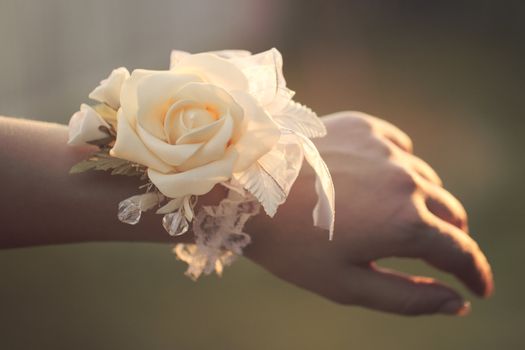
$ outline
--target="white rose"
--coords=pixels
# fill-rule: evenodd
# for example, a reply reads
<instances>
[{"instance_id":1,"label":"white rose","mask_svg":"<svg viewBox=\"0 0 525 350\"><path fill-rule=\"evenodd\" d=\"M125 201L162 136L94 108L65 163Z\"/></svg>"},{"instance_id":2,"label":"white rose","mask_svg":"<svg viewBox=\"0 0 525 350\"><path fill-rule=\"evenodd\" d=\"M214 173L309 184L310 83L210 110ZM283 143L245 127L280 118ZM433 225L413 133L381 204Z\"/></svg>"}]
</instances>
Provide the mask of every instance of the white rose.
<instances>
[{"instance_id":1,"label":"white rose","mask_svg":"<svg viewBox=\"0 0 525 350\"><path fill-rule=\"evenodd\" d=\"M110 127L95 110L86 104L82 104L79 111L72 115L69 124L69 137L68 144L73 145L84 145L89 142L107 138L108 134L100 130L101 125L108 128Z\"/></svg>"},{"instance_id":2,"label":"white rose","mask_svg":"<svg viewBox=\"0 0 525 350\"><path fill-rule=\"evenodd\" d=\"M194 54L180 53L172 56L172 65L170 71L135 70L123 84L120 96L120 108L117 115L117 138L110 154L148 167L148 177L165 196L173 198L189 195L201 195L210 191L215 184L230 179L234 173L243 172L274 147L280 137L280 132L270 113L285 101L289 102L292 93L283 87L280 56L274 49L264 53L266 60L260 55L249 56L246 52L229 51L221 53L208 53Z\"/></svg>"},{"instance_id":3,"label":"white rose","mask_svg":"<svg viewBox=\"0 0 525 350\"><path fill-rule=\"evenodd\" d=\"M114 69L109 76L109 77L101 81L99 86L98 86L89 94L89 98L106 104L112 108L116 110L120 107L120 94L122 85L124 82L130 75L127 69L123 67L119 67L121 68Z\"/></svg>"}]
</instances>

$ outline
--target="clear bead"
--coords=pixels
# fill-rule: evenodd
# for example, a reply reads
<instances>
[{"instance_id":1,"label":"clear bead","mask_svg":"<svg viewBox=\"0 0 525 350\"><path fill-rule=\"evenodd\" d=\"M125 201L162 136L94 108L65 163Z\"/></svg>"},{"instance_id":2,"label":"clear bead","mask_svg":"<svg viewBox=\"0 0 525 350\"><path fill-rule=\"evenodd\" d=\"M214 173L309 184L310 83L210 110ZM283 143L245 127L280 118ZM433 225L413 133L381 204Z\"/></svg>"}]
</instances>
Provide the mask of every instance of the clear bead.
<instances>
[{"instance_id":1,"label":"clear bead","mask_svg":"<svg viewBox=\"0 0 525 350\"><path fill-rule=\"evenodd\" d=\"M138 223L141 217L142 212L140 208L140 201L136 200L133 196L127 199L120 202L118 206L118 219L122 222L127 224L134 225Z\"/></svg>"},{"instance_id":2,"label":"clear bead","mask_svg":"<svg viewBox=\"0 0 525 350\"><path fill-rule=\"evenodd\" d=\"M183 234L189 230L189 224L183 213L179 210L174 212L170 213L164 215L162 222L163 226L168 233L172 236L178 236Z\"/></svg>"}]
</instances>

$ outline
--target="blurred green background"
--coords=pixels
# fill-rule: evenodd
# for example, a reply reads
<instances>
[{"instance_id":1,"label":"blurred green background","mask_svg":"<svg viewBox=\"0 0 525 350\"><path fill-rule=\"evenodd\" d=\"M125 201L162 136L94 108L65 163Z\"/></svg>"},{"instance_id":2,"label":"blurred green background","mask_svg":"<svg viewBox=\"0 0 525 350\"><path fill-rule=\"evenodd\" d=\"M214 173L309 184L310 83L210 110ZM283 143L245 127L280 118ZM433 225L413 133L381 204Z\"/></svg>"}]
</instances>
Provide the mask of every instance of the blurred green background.
<instances>
[{"instance_id":1,"label":"blurred green background","mask_svg":"<svg viewBox=\"0 0 525 350\"><path fill-rule=\"evenodd\" d=\"M460 288L473 302L473 313L464 319L441 316L408 318L356 308L339 306L285 283L245 259L226 270L224 277L202 278L197 284L182 276L185 266L174 258L168 245L109 243L17 249L0 252L0 349L423 349L525 349L524 306L523 302L525 254L523 183L525 55L525 3L520 1L266 1L262 0L196 1L30 1L0 0L0 114L66 123L93 87L115 67L166 69L172 47L195 52L226 48L245 48L256 52L275 46L283 53L288 86L297 91L297 99L322 114L344 109L362 110L393 122L412 136L418 154L434 166L442 176L446 186L463 201L469 213L472 231L494 266L497 293L488 301L478 301L450 277L435 272L418 262L390 260L383 263L410 272L436 276ZM31 220L31 213L20 213L20 220Z\"/></svg>"}]
</instances>

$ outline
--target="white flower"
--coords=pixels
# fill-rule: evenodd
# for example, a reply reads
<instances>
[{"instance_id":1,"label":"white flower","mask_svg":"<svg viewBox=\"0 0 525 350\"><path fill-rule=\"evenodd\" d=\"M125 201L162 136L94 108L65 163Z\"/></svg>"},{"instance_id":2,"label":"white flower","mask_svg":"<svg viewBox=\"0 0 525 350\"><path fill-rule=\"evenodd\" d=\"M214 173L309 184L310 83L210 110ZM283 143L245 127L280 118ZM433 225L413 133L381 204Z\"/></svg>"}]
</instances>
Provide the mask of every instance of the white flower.
<instances>
[{"instance_id":1,"label":"white flower","mask_svg":"<svg viewBox=\"0 0 525 350\"><path fill-rule=\"evenodd\" d=\"M82 104L79 111L72 115L69 124L69 137L68 144L73 145L83 145L91 141L99 140L108 137L108 134L100 130L101 125L108 128L110 127L93 108L85 104Z\"/></svg>"},{"instance_id":2,"label":"white flower","mask_svg":"<svg viewBox=\"0 0 525 350\"><path fill-rule=\"evenodd\" d=\"M117 118L117 138L110 155L145 165L148 169L148 177L166 197L174 198L190 195L201 195L211 190L214 185L232 178L233 173L244 171L272 149L279 139L280 133L278 126L256 96L251 94L249 81L238 66L213 53L204 53L183 56L169 71L135 70L122 86L120 108Z\"/></svg>"},{"instance_id":3,"label":"white flower","mask_svg":"<svg viewBox=\"0 0 525 350\"><path fill-rule=\"evenodd\" d=\"M106 104L116 110L120 107L120 94L122 85L124 82L130 75L127 69L123 67L119 67L121 68L114 69L109 76L109 77L101 81L99 86L98 86L89 94L89 98Z\"/></svg>"},{"instance_id":4,"label":"white flower","mask_svg":"<svg viewBox=\"0 0 525 350\"><path fill-rule=\"evenodd\" d=\"M253 55L249 52L244 50L226 50L210 52L210 53L226 60L231 64L235 65L245 78L249 92L266 110L272 114L284 108L294 95L294 92L286 87L286 82L283 75L282 69L283 63L281 54L277 49L273 48L269 50ZM186 52L174 50L171 54L170 68L175 71L182 63L187 65L189 57L193 55ZM225 73L224 77L229 78Z\"/></svg>"},{"instance_id":5,"label":"white flower","mask_svg":"<svg viewBox=\"0 0 525 350\"><path fill-rule=\"evenodd\" d=\"M310 138L321 137L327 133L324 125L312 110L292 100L294 92L287 88L282 69L283 64L281 54L275 48L255 55L247 51L230 50L193 54L181 51L172 51L170 70L158 71L137 69L130 74L125 68L116 69L88 96L102 103L95 108L118 132L109 155L145 166L150 180L161 193L172 200L158 211L170 211L192 195L201 195L210 191L215 184L232 180L255 196L270 216L274 215L278 206L285 201L302 165L303 156L317 173L316 189L319 199L313 213L314 225L333 231L335 202L333 184L326 166ZM90 126L98 126L105 121L90 108ZM74 136L84 130L75 116L70 124ZM86 136L82 136L83 141L89 141Z\"/></svg>"}]
</instances>

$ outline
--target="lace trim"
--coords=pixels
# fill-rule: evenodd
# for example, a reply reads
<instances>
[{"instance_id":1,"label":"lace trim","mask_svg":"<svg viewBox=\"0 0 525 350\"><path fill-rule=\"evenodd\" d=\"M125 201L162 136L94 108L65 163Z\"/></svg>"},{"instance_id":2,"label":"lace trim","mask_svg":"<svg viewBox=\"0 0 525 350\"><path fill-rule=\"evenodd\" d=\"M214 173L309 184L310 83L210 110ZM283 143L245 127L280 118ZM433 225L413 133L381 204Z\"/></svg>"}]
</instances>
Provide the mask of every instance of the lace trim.
<instances>
[{"instance_id":1,"label":"lace trim","mask_svg":"<svg viewBox=\"0 0 525 350\"><path fill-rule=\"evenodd\" d=\"M196 242L191 244L180 243L175 246L173 250L177 257L189 265L185 274L195 281L203 274L208 275L215 271L220 276L225 266L233 263L242 253L243 249L251 242L251 238L247 233L243 232L244 226L250 217L257 215L260 211L261 206L256 198L237 184L232 182L222 184L229 189L228 194L217 206L203 206L194 219L192 227Z\"/></svg>"}]
</instances>

